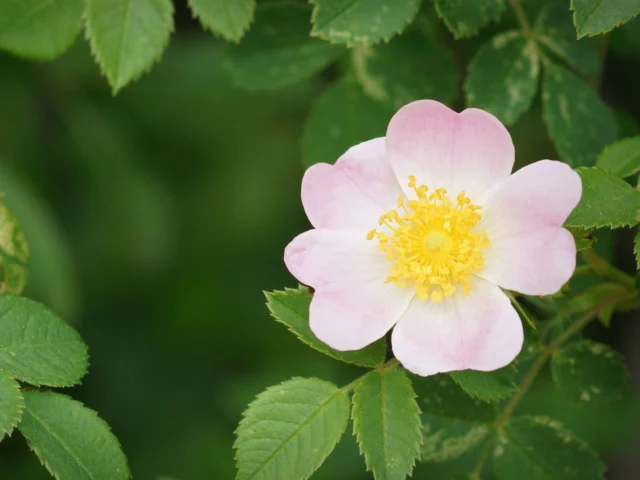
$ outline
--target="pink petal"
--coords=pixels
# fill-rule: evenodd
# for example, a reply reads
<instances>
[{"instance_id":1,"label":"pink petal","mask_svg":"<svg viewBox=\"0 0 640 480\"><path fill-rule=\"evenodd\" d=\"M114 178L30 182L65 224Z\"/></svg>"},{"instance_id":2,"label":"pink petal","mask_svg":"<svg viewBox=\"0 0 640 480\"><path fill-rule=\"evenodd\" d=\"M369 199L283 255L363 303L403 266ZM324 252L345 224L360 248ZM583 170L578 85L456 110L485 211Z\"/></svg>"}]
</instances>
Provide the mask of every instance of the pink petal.
<instances>
[{"instance_id":1,"label":"pink petal","mask_svg":"<svg viewBox=\"0 0 640 480\"><path fill-rule=\"evenodd\" d=\"M376 227L380 216L395 206L398 198L402 193L388 160L384 137L362 143L351 148L339 158L335 165L317 164L309 168L305 174L302 184L302 201L308 217L313 226L317 228L348 229L368 231Z\"/></svg>"},{"instance_id":2,"label":"pink petal","mask_svg":"<svg viewBox=\"0 0 640 480\"><path fill-rule=\"evenodd\" d=\"M468 109L459 114L436 101L422 100L411 103L400 109L392 119L387 130L387 149L391 163L400 184L405 188L410 174L416 176L418 184L426 184L430 189L445 188L452 197L464 189L474 203L487 190L509 176L514 162L514 147L508 131L494 116L482 110Z\"/></svg>"},{"instance_id":3,"label":"pink petal","mask_svg":"<svg viewBox=\"0 0 640 480\"><path fill-rule=\"evenodd\" d=\"M404 312L414 293L410 288L402 289L391 283L384 283L389 271L390 265L375 241L368 241L363 234L345 231L323 230L311 230L296 237L285 249L285 262L290 272L301 282L313 287L315 292L310 309L310 327L318 338L337 350L357 350L383 337Z\"/></svg>"},{"instance_id":4,"label":"pink petal","mask_svg":"<svg viewBox=\"0 0 640 480\"><path fill-rule=\"evenodd\" d=\"M467 369L490 371L506 366L517 356L521 349L523 341L523 328L517 313L506 296L498 287L480 279L475 279L472 283L470 292L467 297L458 292L439 303L424 301L414 298L406 312L393 330L392 339L393 352L405 368L419 375L426 376L442 372Z\"/></svg>"},{"instance_id":5,"label":"pink petal","mask_svg":"<svg viewBox=\"0 0 640 480\"><path fill-rule=\"evenodd\" d=\"M485 251L485 267L477 275L504 288L531 295L545 295L557 292L573 273L576 261L576 246L572 235L561 227L568 216L580 200L582 189L581 179L578 174L562 162L543 160L523 168L490 192L482 210L483 218L478 227L486 231L492 246Z\"/></svg>"}]
</instances>

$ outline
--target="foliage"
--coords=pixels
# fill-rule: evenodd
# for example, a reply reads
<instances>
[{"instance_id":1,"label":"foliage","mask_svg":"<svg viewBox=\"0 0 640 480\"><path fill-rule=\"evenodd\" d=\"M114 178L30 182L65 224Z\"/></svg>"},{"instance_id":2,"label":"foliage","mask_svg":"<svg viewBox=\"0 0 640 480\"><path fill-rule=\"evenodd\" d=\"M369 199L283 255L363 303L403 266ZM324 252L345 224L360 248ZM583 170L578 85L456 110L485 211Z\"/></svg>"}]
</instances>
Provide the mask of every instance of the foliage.
<instances>
[{"instance_id":1,"label":"foliage","mask_svg":"<svg viewBox=\"0 0 640 480\"><path fill-rule=\"evenodd\" d=\"M379 480L413 478L602 479L605 467L598 454L611 446L598 443L603 435L579 431L581 424L611 429L610 437L619 440L636 420L623 405L633 400L624 358L607 344L585 338L581 332L595 318L611 329L623 324L622 314L640 306L637 277L612 265L614 246L634 252L640 269L640 233L632 240L617 229L636 228L640 220L640 131L633 119L634 84L618 95L606 82L624 82L625 70L610 71L604 60L618 55L638 59L639 0L423 0L315 0L311 1L189 0L182 5L168 0L67 0L0 2L0 49L18 57L49 61L70 50L58 63L41 66L50 87L36 90L47 106L38 112L65 132L50 155L76 158L55 168L92 181L85 186L89 206L74 206L64 230L44 204L52 198L70 207L59 184L42 199L2 165L0 188L6 195L0 209L0 441L18 429L45 468L58 479L125 479L131 476L122 448L106 423L82 403L48 389L77 386L88 372L88 349L80 334L60 317L71 317L78 293L68 233L86 278L95 281L94 313L114 304L110 295L119 288L123 299L138 295L140 288L131 272L147 268L145 278L162 282L156 310L142 309L126 315L160 318L146 336L160 335L173 318L209 305L201 323L179 325L183 336L167 334L186 354L211 350L210 338L222 339L218 345L233 352L226 360L241 372L250 362L263 364L263 378L229 380L226 370L212 388L224 391L203 409L219 411L222 418L191 433L200 451L185 442L184 465L210 456L208 443L219 442L228 453L230 438L213 439L210 430L237 421L240 406L262 388L241 417L235 442L237 479L359 478L357 468ZM303 287L266 292L268 312L298 339L284 349L274 374L268 359L285 341L284 329L246 323L258 314L246 291L273 284L273 268L260 269L259 246L280 248L284 237L270 237L268 230L286 230L282 219L293 216L294 168L281 175L278 162L284 148L305 166L335 162L350 146L385 134L386 125L397 108L421 98L435 98L455 108L476 107L492 112L512 131L520 168L541 152L574 167L582 178L583 198L565 223L577 240L581 258L575 276L556 297L513 297L529 327L522 356L496 372L461 371L424 378L410 376L399 366L384 338L357 352L339 352L318 340L309 327L309 309L314 293ZM163 404L162 397L208 382L206 367L184 368L178 357L160 366L145 385L162 385L138 404L141 411L154 401L165 406L157 437L171 421L187 424L184 405ZM114 358L124 351L118 370L136 369L126 321L113 328L118 345L106 354ZM138 164L126 132L138 122L154 143L148 164ZM180 218L163 208L164 185L155 178L161 170L185 213ZM209 37L195 48L182 29L187 17ZM120 372L97 391L139 389ZM216 142L232 161L215 156L215 176L200 163ZM30 102L12 90L0 107L16 102L15 112L30 112ZM162 260L171 256L171 231L182 233L173 268L162 269ZM303 367L333 381L298 377L264 388ZM554 388L538 410L531 406L549 374ZM99 232L83 236L82 225L97 216L109 217ZM37 162L29 181L46 185L51 172ZM137 240L114 248L106 233L117 230ZM202 252L216 251L216 262L201 262ZM599 416L619 413L621 422L598 421ZM228 295L231 281L244 285L237 296ZM226 256L221 237L238 244ZM169 91L177 101L169 108L161 101ZM223 279L213 289L208 280L213 271ZM153 69L144 84L125 87ZM103 82L108 85L116 100L103 95ZM103 318L106 324L120 313L117 308ZM306 345L316 351L300 363ZM217 309L225 300L234 304L226 311ZM364 368L355 379L342 375ZM354 435L343 435L351 419ZM22 125L18 114L6 124ZM291 147L300 136L300 152ZM182 267L189 260L195 273ZM90 338L100 348L99 334ZM193 184L205 186L192 194Z\"/></svg>"}]
</instances>

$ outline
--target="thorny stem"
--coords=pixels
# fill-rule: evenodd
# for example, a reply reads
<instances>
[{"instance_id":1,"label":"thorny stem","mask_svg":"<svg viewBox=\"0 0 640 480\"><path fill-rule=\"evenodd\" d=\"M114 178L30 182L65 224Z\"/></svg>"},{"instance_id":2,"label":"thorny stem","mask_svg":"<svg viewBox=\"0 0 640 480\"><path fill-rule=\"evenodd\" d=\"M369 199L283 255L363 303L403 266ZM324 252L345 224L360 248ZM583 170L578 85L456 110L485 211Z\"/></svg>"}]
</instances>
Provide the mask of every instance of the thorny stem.
<instances>
[{"instance_id":1,"label":"thorny stem","mask_svg":"<svg viewBox=\"0 0 640 480\"><path fill-rule=\"evenodd\" d=\"M380 372L394 368L399 364L399 361L394 358L377 367L373 370ZM349 392L355 388L362 380L366 376L368 372L363 375L359 377L352 382L345 386L340 389L344 392Z\"/></svg>"},{"instance_id":2,"label":"thorny stem","mask_svg":"<svg viewBox=\"0 0 640 480\"><path fill-rule=\"evenodd\" d=\"M574 335L582 330L601 311L617 301L617 297L613 296L600 303L580 317L568 328L552 342L546 346L527 372L524 377L518 388L505 407L502 413L496 420L494 424L494 432L484 445L482 452L471 475L471 479L479 480L482 469L490 453L494 441L498 432L510 418L518 404L550 357L557 350L568 340Z\"/></svg>"}]
</instances>

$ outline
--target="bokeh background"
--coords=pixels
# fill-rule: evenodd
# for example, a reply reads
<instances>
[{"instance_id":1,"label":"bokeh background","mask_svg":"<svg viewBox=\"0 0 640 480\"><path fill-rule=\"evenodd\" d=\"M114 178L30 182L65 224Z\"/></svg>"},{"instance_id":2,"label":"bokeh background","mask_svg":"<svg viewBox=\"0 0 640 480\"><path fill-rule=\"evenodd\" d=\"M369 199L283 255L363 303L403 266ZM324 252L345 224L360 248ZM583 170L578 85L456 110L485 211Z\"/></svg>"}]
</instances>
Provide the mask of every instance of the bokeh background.
<instances>
[{"instance_id":1,"label":"bokeh background","mask_svg":"<svg viewBox=\"0 0 640 480\"><path fill-rule=\"evenodd\" d=\"M222 67L224 44L201 30L182 2L176 2L177 29L160 65L113 98L83 40L53 63L31 63L0 53L0 192L23 224L32 251L29 296L45 302L78 329L90 347L91 369L83 384L69 392L105 417L122 443L135 479L233 479L234 471L233 432L246 405L266 387L294 376L317 376L343 385L359 374L359 369L335 362L307 348L268 316L262 291L296 285L282 263L283 247L298 233L308 228L299 199L299 185L302 174L301 143L305 118L314 99L336 76L332 71L293 88L266 94L253 94L234 88ZM544 375L521 407L529 412L551 414L599 450L610 467L610 479L640 479L640 396L640 318L633 312L615 318L610 329L595 325L586 333L610 343L625 354L632 376L634 395L604 411L592 411L560 397ZM627 38L620 34L607 55L602 87L605 99L617 109L624 137L640 132L640 60L626 51ZM519 164L556 156L544 130L538 104L512 128ZM50 478L27 448L19 432L0 446L0 479L37 480ZM367 479L350 431L314 479ZM629 230L614 237L603 234L597 246L601 254L633 273ZM417 466L414 479L448 478L478 454L474 452L452 464ZM490 28L474 39L452 44L462 65L494 31Z\"/></svg>"}]
</instances>

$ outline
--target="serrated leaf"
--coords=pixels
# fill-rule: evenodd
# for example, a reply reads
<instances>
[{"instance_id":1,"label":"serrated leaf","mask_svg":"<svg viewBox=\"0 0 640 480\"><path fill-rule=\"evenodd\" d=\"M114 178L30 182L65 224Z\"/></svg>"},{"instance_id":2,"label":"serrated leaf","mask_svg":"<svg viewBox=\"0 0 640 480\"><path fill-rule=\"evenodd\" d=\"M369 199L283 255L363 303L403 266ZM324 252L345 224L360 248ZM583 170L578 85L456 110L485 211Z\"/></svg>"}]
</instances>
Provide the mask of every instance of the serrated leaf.
<instances>
[{"instance_id":1,"label":"serrated leaf","mask_svg":"<svg viewBox=\"0 0 640 480\"><path fill-rule=\"evenodd\" d=\"M510 419L499 432L493 451L493 467L498 480L512 480L516 478L523 480L602 480L605 466L585 442L575 436L558 422L545 417L522 416Z\"/></svg>"},{"instance_id":2,"label":"serrated leaf","mask_svg":"<svg viewBox=\"0 0 640 480\"><path fill-rule=\"evenodd\" d=\"M416 395L412 389L411 381L403 370L395 369L388 369L383 371L373 371L364 376L354 391L352 416L354 424L354 433L357 438L361 452L365 457L367 470L372 470L375 480L403 480L410 475L420 454L420 445L422 441L420 411L415 399Z\"/></svg>"},{"instance_id":3,"label":"serrated leaf","mask_svg":"<svg viewBox=\"0 0 640 480\"><path fill-rule=\"evenodd\" d=\"M312 297L309 291L306 287L301 286L296 289L288 289L266 293L267 305L273 317L279 322L285 325L304 343L320 352L342 361L366 367L374 367L383 363L386 355L386 342L384 338L358 351L337 351L319 340L313 333L309 327L309 308Z\"/></svg>"},{"instance_id":4,"label":"serrated leaf","mask_svg":"<svg viewBox=\"0 0 640 480\"><path fill-rule=\"evenodd\" d=\"M547 65L543 83L543 115L550 136L563 160L575 167L594 165L597 156L605 146L617 140L617 125L611 109L604 103L590 85L566 69L557 65Z\"/></svg>"},{"instance_id":5,"label":"serrated leaf","mask_svg":"<svg viewBox=\"0 0 640 480\"><path fill-rule=\"evenodd\" d=\"M20 390L19 384L9 374L0 369L0 442L6 434L10 434L17 425L21 419L24 407L24 400Z\"/></svg>"},{"instance_id":6,"label":"serrated leaf","mask_svg":"<svg viewBox=\"0 0 640 480\"><path fill-rule=\"evenodd\" d=\"M19 380L38 386L43 385L58 387L69 386L79 383L82 377L86 374L88 362L87 348L78 333L55 314L42 305L26 298L2 294L0 298L0 368Z\"/></svg>"},{"instance_id":7,"label":"serrated leaf","mask_svg":"<svg viewBox=\"0 0 640 480\"><path fill-rule=\"evenodd\" d=\"M580 340L565 345L553 354L551 364L552 374L555 384L566 397L578 402L582 402L600 406L604 406L613 401L621 399L627 388L627 382L628 374L620 354L607 345L587 340Z\"/></svg>"},{"instance_id":8,"label":"serrated leaf","mask_svg":"<svg viewBox=\"0 0 640 480\"><path fill-rule=\"evenodd\" d=\"M202 22L203 26L210 29L213 33L217 34L230 41L238 42L248 29L252 19L255 7L256 0L188 0L189 6L194 14Z\"/></svg>"},{"instance_id":9,"label":"serrated leaf","mask_svg":"<svg viewBox=\"0 0 640 480\"><path fill-rule=\"evenodd\" d=\"M413 101L426 98L435 99L450 105L455 95L458 74L451 52L438 44L418 34L407 34L396 38L387 44L383 44L373 47L362 47L354 50L353 59L356 75L364 91L374 99L387 103L392 109L398 109Z\"/></svg>"},{"instance_id":10,"label":"serrated leaf","mask_svg":"<svg viewBox=\"0 0 640 480\"><path fill-rule=\"evenodd\" d=\"M493 405L468 396L448 375L442 374L430 377L414 378L414 386L419 396L419 406L422 410L423 436L423 443L421 449L421 461L434 462L442 462L456 458L470 451L486 438L492 430L497 411Z\"/></svg>"},{"instance_id":11,"label":"serrated leaf","mask_svg":"<svg viewBox=\"0 0 640 480\"><path fill-rule=\"evenodd\" d=\"M596 242L596 240L591 231L586 231L582 229L577 229L567 228L574 237L576 244L576 251L579 252L587 249L592 247Z\"/></svg>"},{"instance_id":12,"label":"serrated leaf","mask_svg":"<svg viewBox=\"0 0 640 480\"><path fill-rule=\"evenodd\" d=\"M640 171L640 136L634 136L636 137L626 138L605 147L598 157L596 162L596 166L603 170L609 171L622 178L632 176Z\"/></svg>"},{"instance_id":13,"label":"serrated leaf","mask_svg":"<svg viewBox=\"0 0 640 480\"><path fill-rule=\"evenodd\" d=\"M614 228L636 225L640 218L640 191L633 189L630 185L611 173L603 171L595 167L583 167L576 170L580 175L582 180L582 196L580 201L565 223L566 226L586 229L590 228L609 227Z\"/></svg>"},{"instance_id":14,"label":"serrated leaf","mask_svg":"<svg viewBox=\"0 0 640 480\"><path fill-rule=\"evenodd\" d=\"M465 83L466 102L469 106L484 109L495 115L505 124L511 125L525 112L529 109L537 91L540 66L535 44L524 36L521 31L507 31L496 36L483 45L470 62Z\"/></svg>"},{"instance_id":15,"label":"serrated leaf","mask_svg":"<svg viewBox=\"0 0 640 480\"><path fill-rule=\"evenodd\" d=\"M372 99L363 92L359 86L348 79L342 79L326 89L314 103L304 126L302 145L304 165L308 166L321 162L333 164L344 153L351 147L365 141L385 135L386 128L394 112L385 105Z\"/></svg>"},{"instance_id":16,"label":"serrated leaf","mask_svg":"<svg viewBox=\"0 0 640 480\"><path fill-rule=\"evenodd\" d=\"M471 36L477 34L481 28L485 27L491 22L496 21L500 18L504 11L506 6L504 0L435 0L435 7L437 12L456 39Z\"/></svg>"},{"instance_id":17,"label":"serrated leaf","mask_svg":"<svg viewBox=\"0 0 640 480\"><path fill-rule=\"evenodd\" d=\"M574 12L574 23L576 27L579 39L587 35L592 36L607 32L620 25L630 20L640 13L640 0L571 0L571 8Z\"/></svg>"},{"instance_id":18,"label":"serrated leaf","mask_svg":"<svg viewBox=\"0 0 640 480\"><path fill-rule=\"evenodd\" d=\"M597 52L595 39L587 38L577 40L571 14L566 5L552 3L543 7L536 20L534 27L536 34L535 39L552 54L564 62L575 71L589 77L595 77L600 74L602 67L602 62Z\"/></svg>"},{"instance_id":19,"label":"serrated leaf","mask_svg":"<svg viewBox=\"0 0 640 480\"><path fill-rule=\"evenodd\" d=\"M294 84L307 78L326 67L344 53L344 47L331 44L309 36L310 6L290 3L259 5L255 12L255 20L252 27L242 40L241 45L228 47L225 66L238 86L249 90L276 89Z\"/></svg>"},{"instance_id":20,"label":"serrated leaf","mask_svg":"<svg viewBox=\"0 0 640 480\"><path fill-rule=\"evenodd\" d=\"M402 31L415 16L419 9L421 0L310 0L314 7L312 19L313 27L311 35L336 43L346 44L347 46L370 45L382 40L387 41Z\"/></svg>"},{"instance_id":21,"label":"serrated leaf","mask_svg":"<svg viewBox=\"0 0 640 480\"><path fill-rule=\"evenodd\" d=\"M515 378L517 371L514 365L509 365L501 369L489 372L485 372L472 370L455 371L450 374L454 381L468 394L474 397L487 402L494 402L509 397L516 390Z\"/></svg>"},{"instance_id":22,"label":"serrated leaf","mask_svg":"<svg viewBox=\"0 0 640 480\"><path fill-rule=\"evenodd\" d=\"M50 60L60 55L69 48L79 33L82 22L82 14L84 5L82 0L30 0L8 1L0 1L0 48L21 56L31 58L43 60Z\"/></svg>"},{"instance_id":23,"label":"serrated leaf","mask_svg":"<svg viewBox=\"0 0 640 480\"><path fill-rule=\"evenodd\" d=\"M29 249L22 229L16 217L12 214L4 203L0 201L0 268L1 272L0 292L18 295L23 291L27 283L27 265L29 258Z\"/></svg>"},{"instance_id":24,"label":"serrated leaf","mask_svg":"<svg viewBox=\"0 0 640 480\"><path fill-rule=\"evenodd\" d=\"M98 417L97 413L67 396L52 392L24 391L25 409L19 429L42 463L53 476L59 480L125 480L130 478L127 461L118 441L105 421Z\"/></svg>"},{"instance_id":25,"label":"serrated leaf","mask_svg":"<svg viewBox=\"0 0 640 480\"><path fill-rule=\"evenodd\" d=\"M173 20L173 5L171 0L86 0L86 33L94 55L113 90L114 94L126 85L150 69L154 62L160 58L167 44L174 27Z\"/></svg>"},{"instance_id":26,"label":"serrated leaf","mask_svg":"<svg viewBox=\"0 0 640 480\"><path fill-rule=\"evenodd\" d=\"M315 379L296 378L271 387L258 395L245 412L236 432L237 438L235 443L238 472L237 480L277 480L288 479L305 480L318 468L333 449L345 430L349 418L350 406L348 395L331 383Z\"/></svg>"}]
</instances>

